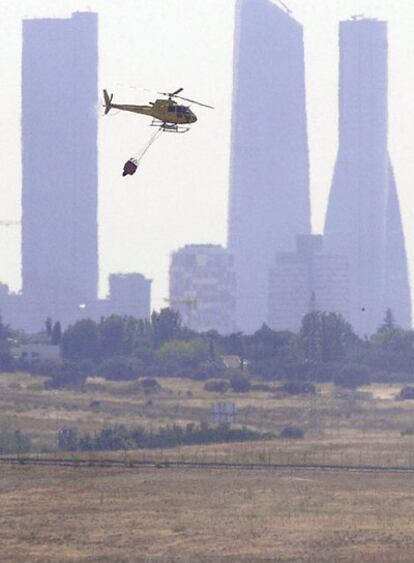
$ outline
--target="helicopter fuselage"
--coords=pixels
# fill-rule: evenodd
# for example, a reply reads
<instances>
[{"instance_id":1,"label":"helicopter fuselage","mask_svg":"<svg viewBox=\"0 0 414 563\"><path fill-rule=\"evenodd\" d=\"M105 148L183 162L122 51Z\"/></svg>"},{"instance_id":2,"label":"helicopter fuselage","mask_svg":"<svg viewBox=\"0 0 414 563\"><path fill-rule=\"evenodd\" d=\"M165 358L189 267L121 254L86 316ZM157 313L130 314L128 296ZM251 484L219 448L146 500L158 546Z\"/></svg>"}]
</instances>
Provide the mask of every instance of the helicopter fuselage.
<instances>
[{"instance_id":1,"label":"helicopter fuselage","mask_svg":"<svg viewBox=\"0 0 414 563\"><path fill-rule=\"evenodd\" d=\"M110 108L117 109L150 116L164 123L169 123L178 125L183 124L189 124L197 121L196 115L186 106L178 104L172 100L159 99L149 105L110 104Z\"/></svg>"}]
</instances>

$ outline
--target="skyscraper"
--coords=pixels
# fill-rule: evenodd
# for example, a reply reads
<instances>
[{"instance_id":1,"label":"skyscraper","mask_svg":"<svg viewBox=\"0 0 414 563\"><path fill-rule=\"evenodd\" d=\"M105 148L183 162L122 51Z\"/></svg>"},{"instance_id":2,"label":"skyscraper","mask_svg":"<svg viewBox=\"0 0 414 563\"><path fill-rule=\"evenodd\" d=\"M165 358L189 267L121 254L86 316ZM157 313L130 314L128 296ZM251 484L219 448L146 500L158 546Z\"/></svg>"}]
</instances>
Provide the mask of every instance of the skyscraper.
<instances>
[{"instance_id":1,"label":"skyscraper","mask_svg":"<svg viewBox=\"0 0 414 563\"><path fill-rule=\"evenodd\" d=\"M300 330L303 317L311 311L332 312L342 315L347 320L349 316L349 275L348 262L345 257L326 254L323 249L323 237L319 235L299 235L297 239L297 247L295 252L282 252L277 254L274 265L270 272L269 303L269 310L268 323L270 327L279 330L291 330L296 332Z\"/></svg>"},{"instance_id":2,"label":"skyscraper","mask_svg":"<svg viewBox=\"0 0 414 563\"><path fill-rule=\"evenodd\" d=\"M391 307L394 311L397 322L404 326L409 326L411 310L405 246L396 187L388 153L388 125L387 22L368 19L354 20L340 23L339 130L339 148L326 219L325 232L325 243L327 251L348 257L350 268L351 290L351 323L360 334L371 334L382 322L386 308Z\"/></svg>"},{"instance_id":3,"label":"skyscraper","mask_svg":"<svg viewBox=\"0 0 414 563\"><path fill-rule=\"evenodd\" d=\"M97 39L97 15L92 13L74 13L70 19L32 19L23 21L22 102L23 197L22 242L23 296L30 319L28 328L36 328L46 314L64 322L69 321L80 304L96 299L98 271L97 254L97 67L98 62Z\"/></svg>"},{"instance_id":4,"label":"skyscraper","mask_svg":"<svg viewBox=\"0 0 414 563\"><path fill-rule=\"evenodd\" d=\"M309 167L306 116L303 27L283 9L269 0L239 0L236 9L236 19L231 163L230 171L229 231L228 246L234 256L237 281L237 328L249 332L257 329L266 321L269 271L277 252L294 250L296 234L310 234Z\"/></svg>"}]
</instances>

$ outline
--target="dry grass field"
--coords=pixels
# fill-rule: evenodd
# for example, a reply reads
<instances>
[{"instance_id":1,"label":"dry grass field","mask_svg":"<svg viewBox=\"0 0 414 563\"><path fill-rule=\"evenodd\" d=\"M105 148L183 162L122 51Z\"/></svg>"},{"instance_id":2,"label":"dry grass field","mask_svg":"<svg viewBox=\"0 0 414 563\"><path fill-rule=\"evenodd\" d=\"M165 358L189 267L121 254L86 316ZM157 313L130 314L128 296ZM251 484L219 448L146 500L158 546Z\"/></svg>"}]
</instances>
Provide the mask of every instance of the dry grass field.
<instances>
[{"instance_id":1,"label":"dry grass field","mask_svg":"<svg viewBox=\"0 0 414 563\"><path fill-rule=\"evenodd\" d=\"M137 561L184 562L268 561L329 563L342 562L413 562L414 547L414 475L339 474L314 471L251 471L150 469L136 470L12 467L0 468L0 537L2 562L133 562Z\"/></svg>"},{"instance_id":2,"label":"dry grass field","mask_svg":"<svg viewBox=\"0 0 414 563\"><path fill-rule=\"evenodd\" d=\"M225 561L400 562L414 562L414 475L332 473L317 471L258 470L248 471L161 468L157 469L105 469L26 466L0 466L0 562L96 561L101 562L165 561L172 562ZM205 392L202 382L176 379L159 379L163 391L153 395L145 395L132 383L118 383L95 379L89 381L86 390L44 391L41 378L20 374L0 375L0 428L18 428L29 434L39 453L54 447L57 429L72 425L86 431L98 430L107 425L120 424L156 429L167 424L209 421L213 401L234 400L238 412L237 422L258 430L277 434L287 425L301 426L305 431L305 440L276 439L259 442L189 446L160 450L82 453L86 457L120 457L128 459L180 460L240 462L394 466L414 467L414 436L400 436L403 430L414 427L414 401L396 401L401 385L372 385L356 395L339 395L330 384L319 385L316 397L294 397L266 392L213 394Z\"/></svg>"},{"instance_id":3,"label":"dry grass field","mask_svg":"<svg viewBox=\"0 0 414 563\"><path fill-rule=\"evenodd\" d=\"M403 430L414 427L414 401L395 401L402 385L373 385L364 389L354 397L346 395L338 399L336 390L329 384L319 385L316 397L300 396L296 397L256 391L245 394L227 393L223 395L205 392L202 382L178 379L158 379L163 391L152 395L145 395L132 383L107 382L102 379L94 378L83 391L71 390L47 391L43 389L43 378L20 374L0 375L0 427L18 428L29 434L38 450L54 448L57 430L65 426L76 426L82 431L96 431L108 425L121 424L131 427L140 425L155 430L168 424L210 421L211 404L216 401L234 401L237 409L237 422L253 429L277 434L287 425L299 426L305 430L305 440L295 441L279 439L264 443L239 444L205 448L201 446L168 450L161 455L173 458L221 459L225 461L288 463L331 463L345 465L374 465L414 467L414 436L400 436ZM149 452L145 451L138 455L147 457ZM92 401L98 402L98 406L92 407Z\"/></svg>"}]
</instances>

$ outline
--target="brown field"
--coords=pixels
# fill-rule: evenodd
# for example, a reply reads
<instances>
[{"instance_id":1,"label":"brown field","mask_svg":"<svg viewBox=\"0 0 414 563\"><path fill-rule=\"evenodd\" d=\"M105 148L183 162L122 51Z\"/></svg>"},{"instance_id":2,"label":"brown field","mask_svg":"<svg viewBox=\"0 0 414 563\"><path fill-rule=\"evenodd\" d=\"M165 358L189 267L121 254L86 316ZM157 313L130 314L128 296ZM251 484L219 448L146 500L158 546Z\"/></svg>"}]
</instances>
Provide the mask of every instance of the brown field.
<instances>
[{"instance_id":1,"label":"brown field","mask_svg":"<svg viewBox=\"0 0 414 563\"><path fill-rule=\"evenodd\" d=\"M44 378L32 377L26 374L0 375L0 427L18 428L30 435L38 451L54 448L57 430L64 426L75 426L84 431L96 431L107 425L122 424L131 427L139 425L154 429L167 424L209 421L213 401L234 400L237 410L237 422L260 431L267 431L278 434L285 425L301 426L306 432L305 440L295 441L277 439L267 442L209 447L197 446L171 449L160 453L144 451L133 454L139 457L158 456L169 458L253 462L289 463L330 463L344 465L373 465L414 467L414 436L400 436L403 430L414 427L414 401L395 401L402 385L373 385L352 396L338 398L335 389L328 384L318 386L317 397L294 397L262 392L251 392L247 394L218 394L205 392L202 382L178 379L158 379L164 390L149 397L137 391L133 383L108 382L94 377L85 390L44 391L43 385ZM90 406L92 401L100 401L97 409Z\"/></svg>"},{"instance_id":2,"label":"brown field","mask_svg":"<svg viewBox=\"0 0 414 563\"><path fill-rule=\"evenodd\" d=\"M150 469L140 470L8 467L0 467L0 537L2 562L126 562L143 561L176 562L227 561L340 562L412 562L414 550L414 475L341 474L312 471L255 471Z\"/></svg>"},{"instance_id":3,"label":"brown field","mask_svg":"<svg viewBox=\"0 0 414 563\"><path fill-rule=\"evenodd\" d=\"M158 561L308 561L317 562L357 561L414 562L414 475L329 473L318 471L257 471L157 469L110 469L0 466L0 562L97 561L107 562ZM41 379L23 374L0 375L0 428L18 428L29 434L39 454L53 447L57 429L71 424L85 431L98 430L106 425L122 424L156 429L167 424L208 421L213 401L233 400L236 404L239 423L257 430L278 433L285 425L301 426L306 432L304 440L273 439L269 441L180 447L168 449L75 454L87 457L120 457L128 459L183 460L240 462L394 466L414 467L414 436L400 436L403 430L414 427L414 401L395 401L402 385L373 385L356 394L338 394L330 384L319 385L316 397L294 397L262 392L220 395L204 392L203 383L177 379L158 379L164 390L147 397L131 383L115 383L97 379L90 380L86 390L44 391ZM93 409L90 401L100 401Z\"/></svg>"}]
</instances>

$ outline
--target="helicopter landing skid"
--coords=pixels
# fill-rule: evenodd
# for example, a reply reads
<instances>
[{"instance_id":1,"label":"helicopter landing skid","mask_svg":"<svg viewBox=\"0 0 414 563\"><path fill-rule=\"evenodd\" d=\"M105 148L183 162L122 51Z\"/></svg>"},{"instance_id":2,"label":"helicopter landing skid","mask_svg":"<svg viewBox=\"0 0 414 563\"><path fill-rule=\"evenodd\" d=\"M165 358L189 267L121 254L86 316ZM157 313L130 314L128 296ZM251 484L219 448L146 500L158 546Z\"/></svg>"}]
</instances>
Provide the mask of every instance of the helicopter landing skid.
<instances>
[{"instance_id":1,"label":"helicopter landing skid","mask_svg":"<svg viewBox=\"0 0 414 563\"><path fill-rule=\"evenodd\" d=\"M185 133L190 130L190 127L188 127L176 124L168 124L159 120L154 119L150 125L150 126L157 127L165 132L176 133L181 133L179 134Z\"/></svg>"}]
</instances>

